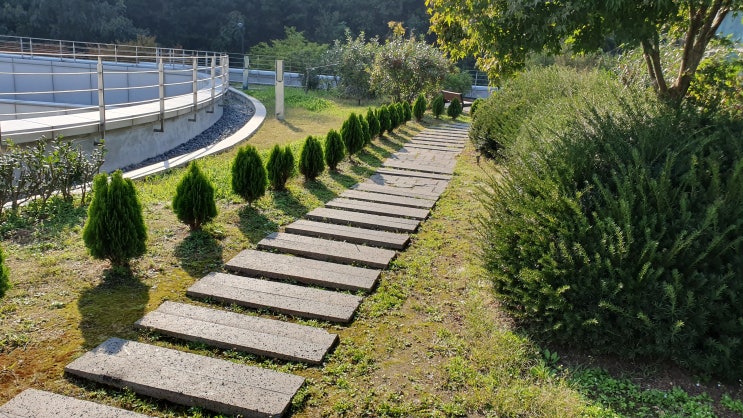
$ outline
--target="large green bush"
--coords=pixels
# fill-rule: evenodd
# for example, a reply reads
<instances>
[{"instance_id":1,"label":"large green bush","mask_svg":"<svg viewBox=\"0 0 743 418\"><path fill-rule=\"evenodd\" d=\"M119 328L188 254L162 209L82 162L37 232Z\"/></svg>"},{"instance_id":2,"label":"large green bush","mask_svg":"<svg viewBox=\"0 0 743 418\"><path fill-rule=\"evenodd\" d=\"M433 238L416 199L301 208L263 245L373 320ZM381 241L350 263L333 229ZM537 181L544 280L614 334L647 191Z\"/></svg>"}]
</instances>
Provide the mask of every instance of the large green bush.
<instances>
[{"instance_id":1,"label":"large green bush","mask_svg":"<svg viewBox=\"0 0 743 418\"><path fill-rule=\"evenodd\" d=\"M630 357L639 356L671 360L698 373L736 379L743 375L743 279L743 143L740 139L741 124L730 122L711 125L692 111L678 111L636 97L619 111L605 112L596 110L555 130L533 131L519 141L530 141L529 147L511 146L499 176L494 176L484 200L487 214L480 220L484 259L503 307L536 334L557 342Z\"/></svg>"},{"instance_id":2,"label":"large green bush","mask_svg":"<svg viewBox=\"0 0 743 418\"><path fill-rule=\"evenodd\" d=\"M326 136L325 142L324 153L325 161L330 170L337 171L337 166L345 156L345 148L340 134L336 131L331 129Z\"/></svg>"},{"instance_id":3,"label":"large green bush","mask_svg":"<svg viewBox=\"0 0 743 418\"><path fill-rule=\"evenodd\" d=\"M420 122L423 118L427 105L426 97L422 94L420 94L415 101L413 107L413 115L415 116L416 120Z\"/></svg>"},{"instance_id":4,"label":"large green bush","mask_svg":"<svg viewBox=\"0 0 743 418\"><path fill-rule=\"evenodd\" d=\"M296 169L294 156L291 149L288 145L282 148L277 144L272 148L266 165L266 169L271 187L275 190L280 191L285 190L287 181L294 175Z\"/></svg>"},{"instance_id":5,"label":"large green bush","mask_svg":"<svg viewBox=\"0 0 743 418\"><path fill-rule=\"evenodd\" d=\"M312 136L308 136L303 145L300 155L299 168L300 173L302 173L306 180L315 180L324 170L325 166L323 156L323 150L319 140Z\"/></svg>"},{"instance_id":6,"label":"large green bush","mask_svg":"<svg viewBox=\"0 0 743 418\"><path fill-rule=\"evenodd\" d=\"M2 247L0 247L0 298L4 297L6 292L10 286L9 275L9 270L5 263L5 258L4 253Z\"/></svg>"},{"instance_id":7,"label":"large green bush","mask_svg":"<svg viewBox=\"0 0 743 418\"><path fill-rule=\"evenodd\" d=\"M239 149L231 167L231 183L233 191L248 202L249 206L256 200L264 195L267 188L268 182L266 169L258 152L255 147L248 145Z\"/></svg>"},{"instance_id":8,"label":"large green bush","mask_svg":"<svg viewBox=\"0 0 743 418\"><path fill-rule=\"evenodd\" d=\"M474 119L478 108L485 102L485 99L481 98L476 98L471 105L470 110L470 117Z\"/></svg>"},{"instance_id":9,"label":"large green bush","mask_svg":"<svg viewBox=\"0 0 743 418\"><path fill-rule=\"evenodd\" d=\"M340 133L347 153L350 158L362 149L365 143L363 129L358 116L354 113L351 114L342 125Z\"/></svg>"},{"instance_id":10,"label":"large green bush","mask_svg":"<svg viewBox=\"0 0 743 418\"><path fill-rule=\"evenodd\" d=\"M93 187L93 199L88 209L88 218L83 230L83 240L91 255L97 259L108 259L114 268L128 266L130 260L145 254L146 248L147 232L142 213L142 208L132 181L123 177L121 171L116 171L112 175L109 183L108 175L104 173L95 176Z\"/></svg>"},{"instance_id":11,"label":"large green bush","mask_svg":"<svg viewBox=\"0 0 743 418\"><path fill-rule=\"evenodd\" d=\"M217 216L217 210L214 198L214 187L206 176L201 172L196 161L192 161L189 165L188 170L181 180L176 189L176 194L172 203L173 210L180 221L188 225L191 230L200 230L203 224L208 222Z\"/></svg>"}]
</instances>

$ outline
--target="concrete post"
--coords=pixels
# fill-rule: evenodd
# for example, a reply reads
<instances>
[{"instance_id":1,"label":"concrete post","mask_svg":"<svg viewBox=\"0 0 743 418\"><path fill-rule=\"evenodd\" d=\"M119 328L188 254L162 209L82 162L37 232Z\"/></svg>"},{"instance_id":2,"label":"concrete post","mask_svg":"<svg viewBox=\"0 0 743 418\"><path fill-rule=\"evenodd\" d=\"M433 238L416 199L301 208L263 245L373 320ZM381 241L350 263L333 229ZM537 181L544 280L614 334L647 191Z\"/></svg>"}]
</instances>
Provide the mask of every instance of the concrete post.
<instances>
[{"instance_id":1,"label":"concrete post","mask_svg":"<svg viewBox=\"0 0 743 418\"><path fill-rule=\"evenodd\" d=\"M284 81L283 60L277 60L276 64L275 81L276 79L275 88L275 110L276 118L283 121L285 119L284 110Z\"/></svg>"},{"instance_id":2,"label":"concrete post","mask_svg":"<svg viewBox=\"0 0 743 418\"><path fill-rule=\"evenodd\" d=\"M188 119L191 121L195 121L196 117L198 102L198 57L193 55L192 60L192 77L193 111L193 119Z\"/></svg>"},{"instance_id":3,"label":"concrete post","mask_svg":"<svg viewBox=\"0 0 743 418\"><path fill-rule=\"evenodd\" d=\"M98 58L97 69L98 93L99 121L99 131L101 134L101 139L105 138L105 123L106 119L105 110L105 101L104 84L103 61L102 57L99 54Z\"/></svg>"},{"instance_id":4,"label":"concrete post","mask_svg":"<svg viewBox=\"0 0 743 418\"><path fill-rule=\"evenodd\" d=\"M246 91L249 87L249 79L248 81L249 73L249 56L245 55L244 57L243 74L242 89Z\"/></svg>"},{"instance_id":5,"label":"concrete post","mask_svg":"<svg viewBox=\"0 0 743 418\"><path fill-rule=\"evenodd\" d=\"M211 83L211 101L213 105L213 103L215 98L216 80L216 55L214 55L211 59L211 75L210 79Z\"/></svg>"},{"instance_id":6,"label":"concrete post","mask_svg":"<svg viewBox=\"0 0 743 418\"><path fill-rule=\"evenodd\" d=\"M160 57L158 59L158 79L159 101L159 110L160 128L154 130L157 132L164 132L165 106L165 83L164 62L164 58Z\"/></svg>"}]
</instances>

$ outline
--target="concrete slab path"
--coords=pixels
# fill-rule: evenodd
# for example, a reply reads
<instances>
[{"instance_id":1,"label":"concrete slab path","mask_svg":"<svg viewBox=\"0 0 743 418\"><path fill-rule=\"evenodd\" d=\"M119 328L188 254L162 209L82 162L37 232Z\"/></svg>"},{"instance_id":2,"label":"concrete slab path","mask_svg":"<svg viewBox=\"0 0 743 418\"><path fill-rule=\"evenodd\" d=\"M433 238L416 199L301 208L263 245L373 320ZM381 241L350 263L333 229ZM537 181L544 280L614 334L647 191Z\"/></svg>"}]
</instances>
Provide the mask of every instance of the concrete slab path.
<instances>
[{"instance_id":1,"label":"concrete slab path","mask_svg":"<svg viewBox=\"0 0 743 418\"><path fill-rule=\"evenodd\" d=\"M315 221L354 226L354 227L369 228L392 232L411 233L415 232L421 221L414 219L401 218L395 217L378 215L327 208L317 208L306 214L305 218Z\"/></svg>"},{"instance_id":2,"label":"concrete slab path","mask_svg":"<svg viewBox=\"0 0 743 418\"><path fill-rule=\"evenodd\" d=\"M347 190L341 194L340 197L345 198L372 202L389 204L398 206L402 206L425 209L430 209L437 203L433 200L402 196L396 196L387 194L368 192L356 190Z\"/></svg>"},{"instance_id":3,"label":"concrete slab path","mask_svg":"<svg viewBox=\"0 0 743 418\"><path fill-rule=\"evenodd\" d=\"M371 214L395 217L399 217L423 220L428 216L429 212L427 209L423 209L379 203L356 200L344 198L336 198L324 204L327 208L338 209Z\"/></svg>"},{"instance_id":4,"label":"concrete slab path","mask_svg":"<svg viewBox=\"0 0 743 418\"><path fill-rule=\"evenodd\" d=\"M48 392L34 389L27 389L13 398L8 402L0 407L0 418L72 418L77 417L84 418L88 417L105 418L147 418L148 416L125 410Z\"/></svg>"},{"instance_id":5,"label":"concrete slab path","mask_svg":"<svg viewBox=\"0 0 743 418\"><path fill-rule=\"evenodd\" d=\"M397 250L401 250L405 248L408 243L410 238L408 234L404 234L333 224L318 222L307 220L298 220L286 226L284 231L289 233L314 237L332 239L353 243L392 249Z\"/></svg>"}]
</instances>

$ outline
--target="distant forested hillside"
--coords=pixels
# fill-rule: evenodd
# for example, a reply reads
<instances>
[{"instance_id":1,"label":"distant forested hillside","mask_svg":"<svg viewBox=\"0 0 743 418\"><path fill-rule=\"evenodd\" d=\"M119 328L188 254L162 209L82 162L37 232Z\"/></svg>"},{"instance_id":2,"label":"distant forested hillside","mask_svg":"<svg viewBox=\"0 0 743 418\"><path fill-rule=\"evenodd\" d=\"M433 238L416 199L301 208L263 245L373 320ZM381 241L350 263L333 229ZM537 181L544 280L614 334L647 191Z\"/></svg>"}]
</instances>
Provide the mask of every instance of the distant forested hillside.
<instances>
[{"instance_id":1,"label":"distant forested hillside","mask_svg":"<svg viewBox=\"0 0 743 418\"><path fill-rule=\"evenodd\" d=\"M423 0L377 0L372 2L356 0L144 0L0 0L0 34L28 36L45 38L108 42L133 40L139 34L154 36L158 44L168 47L179 46L190 49L213 49L237 52L243 47L243 35L245 49L260 42L284 37L284 26L295 26L308 40L326 44L342 37L346 28L355 33L363 31L369 36L386 36L389 31L387 23L391 21L402 21L404 26L418 34L427 34L428 21ZM238 23L243 22L242 30Z\"/></svg>"}]
</instances>

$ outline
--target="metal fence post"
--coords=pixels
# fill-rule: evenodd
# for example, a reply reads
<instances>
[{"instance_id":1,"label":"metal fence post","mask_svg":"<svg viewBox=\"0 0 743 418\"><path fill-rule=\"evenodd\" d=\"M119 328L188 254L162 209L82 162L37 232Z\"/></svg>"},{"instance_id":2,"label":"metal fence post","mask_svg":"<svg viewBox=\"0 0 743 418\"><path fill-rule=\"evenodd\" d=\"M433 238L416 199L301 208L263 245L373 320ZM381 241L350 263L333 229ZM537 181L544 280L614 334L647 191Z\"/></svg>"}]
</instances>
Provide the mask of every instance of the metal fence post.
<instances>
[{"instance_id":1,"label":"metal fence post","mask_svg":"<svg viewBox=\"0 0 743 418\"><path fill-rule=\"evenodd\" d=\"M194 122L196 121L197 108L198 104L198 57L193 55L192 60L192 74L193 108L193 119L189 118L188 120Z\"/></svg>"},{"instance_id":2,"label":"metal fence post","mask_svg":"<svg viewBox=\"0 0 743 418\"><path fill-rule=\"evenodd\" d=\"M211 57L211 75L210 79L211 89L211 110L207 111L207 113L214 113L215 89L216 91L216 54Z\"/></svg>"},{"instance_id":3,"label":"metal fence post","mask_svg":"<svg viewBox=\"0 0 743 418\"><path fill-rule=\"evenodd\" d=\"M97 68L98 90L99 123L99 131L101 134L101 138L104 139L105 137L105 129L106 131L105 123L106 119L105 112L105 103L104 84L103 61L101 56L99 54L98 59Z\"/></svg>"},{"instance_id":4,"label":"metal fence post","mask_svg":"<svg viewBox=\"0 0 743 418\"><path fill-rule=\"evenodd\" d=\"M159 110L160 128L153 131L160 132L164 132L165 106L165 83L164 62L164 58L158 56L158 79L159 101Z\"/></svg>"}]
</instances>

